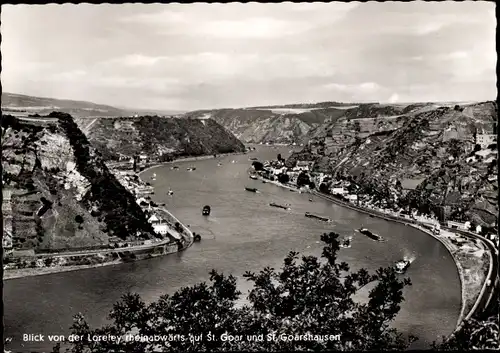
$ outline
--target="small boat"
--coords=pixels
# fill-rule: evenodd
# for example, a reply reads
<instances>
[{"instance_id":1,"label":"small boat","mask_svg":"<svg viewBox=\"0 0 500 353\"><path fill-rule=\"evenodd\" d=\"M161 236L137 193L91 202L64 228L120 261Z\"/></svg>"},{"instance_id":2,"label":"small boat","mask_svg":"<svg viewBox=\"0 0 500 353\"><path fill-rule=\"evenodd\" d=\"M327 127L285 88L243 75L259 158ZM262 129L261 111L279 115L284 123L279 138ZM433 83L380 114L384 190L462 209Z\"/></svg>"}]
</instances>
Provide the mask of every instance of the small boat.
<instances>
[{"instance_id":1,"label":"small boat","mask_svg":"<svg viewBox=\"0 0 500 353\"><path fill-rule=\"evenodd\" d=\"M210 215L211 209L212 208L208 205L207 205L205 206L204 206L202 211L202 215L206 216Z\"/></svg>"},{"instance_id":2,"label":"small boat","mask_svg":"<svg viewBox=\"0 0 500 353\"><path fill-rule=\"evenodd\" d=\"M258 158L254 157L249 158L250 161L258 161Z\"/></svg>"},{"instance_id":3,"label":"small boat","mask_svg":"<svg viewBox=\"0 0 500 353\"><path fill-rule=\"evenodd\" d=\"M169 196L173 195L173 190L169 188L168 194Z\"/></svg>"},{"instance_id":4,"label":"small boat","mask_svg":"<svg viewBox=\"0 0 500 353\"><path fill-rule=\"evenodd\" d=\"M246 192L247 191L254 192L256 193L258 191L257 188L255 188L245 187Z\"/></svg>"},{"instance_id":5,"label":"small boat","mask_svg":"<svg viewBox=\"0 0 500 353\"><path fill-rule=\"evenodd\" d=\"M312 214L308 212L307 213L306 211L305 216L309 218L313 218L323 221L327 222L331 222L332 221L328 218Z\"/></svg>"},{"instance_id":6,"label":"small boat","mask_svg":"<svg viewBox=\"0 0 500 353\"><path fill-rule=\"evenodd\" d=\"M156 173L153 173L152 177L151 178L153 181L156 180Z\"/></svg>"},{"instance_id":7,"label":"small boat","mask_svg":"<svg viewBox=\"0 0 500 353\"><path fill-rule=\"evenodd\" d=\"M236 163L235 160L232 160L231 162L232 164Z\"/></svg>"},{"instance_id":8,"label":"small boat","mask_svg":"<svg viewBox=\"0 0 500 353\"><path fill-rule=\"evenodd\" d=\"M339 248L350 248L351 246L352 237L344 237L341 241L339 246L341 247Z\"/></svg>"},{"instance_id":9,"label":"small boat","mask_svg":"<svg viewBox=\"0 0 500 353\"><path fill-rule=\"evenodd\" d=\"M193 240L194 242L198 242L201 241L201 235L197 233L194 233L193 231Z\"/></svg>"},{"instance_id":10,"label":"small boat","mask_svg":"<svg viewBox=\"0 0 500 353\"><path fill-rule=\"evenodd\" d=\"M290 207L285 205L281 205L276 203L270 203L269 205L273 207L281 208L286 210L290 210Z\"/></svg>"},{"instance_id":11,"label":"small boat","mask_svg":"<svg viewBox=\"0 0 500 353\"><path fill-rule=\"evenodd\" d=\"M262 180L262 183L268 183L264 180Z\"/></svg>"},{"instance_id":12,"label":"small boat","mask_svg":"<svg viewBox=\"0 0 500 353\"><path fill-rule=\"evenodd\" d=\"M313 199L311 198L310 197L309 202L313 202Z\"/></svg>"},{"instance_id":13,"label":"small boat","mask_svg":"<svg viewBox=\"0 0 500 353\"><path fill-rule=\"evenodd\" d=\"M258 178L258 177L254 175L250 175L250 178L254 180L257 180Z\"/></svg>"},{"instance_id":14,"label":"small boat","mask_svg":"<svg viewBox=\"0 0 500 353\"><path fill-rule=\"evenodd\" d=\"M404 274L407 270L409 267L411 263L409 260L404 259L395 263L395 264L394 268L396 272L400 274Z\"/></svg>"},{"instance_id":15,"label":"small boat","mask_svg":"<svg viewBox=\"0 0 500 353\"><path fill-rule=\"evenodd\" d=\"M222 163L219 162L218 165L219 167L222 166Z\"/></svg>"},{"instance_id":16,"label":"small boat","mask_svg":"<svg viewBox=\"0 0 500 353\"><path fill-rule=\"evenodd\" d=\"M367 229L365 228L361 228L357 230L359 231L358 232L365 235L374 240L379 241L384 241L384 239L380 236L377 234L373 233Z\"/></svg>"},{"instance_id":17,"label":"small boat","mask_svg":"<svg viewBox=\"0 0 500 353\"><path fill-rule=\"evenodd\" d=\"M171 170L176 170L180 168L177 166L173 166L172 165Z\"/></svg>"},{"instance_id":18,"label":"small boat","mask_svg":"<svg viewBox=\"0 0 500 353\"><path fill-rule=\"evenodd\" d=\"M368 216L371 218L375 218L375 216L371 215Z\"/></svg>"},{"instance_id":19,"label":"small boat","mask_svg":"<svg viewBox=\"0 0 500 353\"><path fill-rule=\"evenodd\" d=\"M194 167L189 167L188 166L187 171L193 171L197 169Z\"/></svg>"}]
</instances>

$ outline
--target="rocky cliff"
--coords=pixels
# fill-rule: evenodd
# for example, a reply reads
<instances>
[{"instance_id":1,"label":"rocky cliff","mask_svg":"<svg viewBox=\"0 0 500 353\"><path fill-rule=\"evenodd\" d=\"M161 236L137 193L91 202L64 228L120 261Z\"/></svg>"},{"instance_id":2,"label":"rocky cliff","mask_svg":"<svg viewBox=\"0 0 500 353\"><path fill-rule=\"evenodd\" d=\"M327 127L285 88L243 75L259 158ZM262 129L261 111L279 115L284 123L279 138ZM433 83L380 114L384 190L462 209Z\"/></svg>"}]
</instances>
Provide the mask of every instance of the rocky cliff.
<instances>
[{"instance_id":1,"label":"rocky cliff","mask_svg":"<svg viewBox=\"0 0 500 353\"><path fill-rule=\"evenodd\" d=\"M332 123L324 124L311 133L312 137L307 147L301 152L291 156L287 164L292 165L298 160L315 160L315 170L333 174L339 179L348 180L359 186L358 193L373 195L379 202L383 201L398 207L412 207L428 213L433 212L442 218L461 220L468 219L483 226L496 226L498 213L497 146L493 141L485 142L480 139L495 132L497 117L497 106L493 101L459 106L427 104L399 105L370 105L346 111L345 116Z\"/></svg>"},{"instance_id":2,"label":"rocky cliff","mask_svg":"<svg viewBox=\"0 0 500 353\"><path fill-rule=\"evenodd\" d=\"M150 157L173 156L196 156L245 151L245 147L235 136L213 120L209 119L192 119L170 118L155 116L144 116L135 118L102 118L97 120L87 134L90 141L102 154L106 160L115 160L122 156L130 157L140 153L146 153Z\"/></svg>"},{"instance_id":3,"label":"rocky cliff","mask_svg":"<svg viewBox=\"0 0 500 353\"><path fill-rule=\"evenodd\" d=\"M68 249L106 245L110 236L116 236L124 239L153 238L153 230L134 198L118 181L105 165L100 155L89 143L70 115L63 113L52 113L33 121L24 121L9 115L3 115L1 123L2 129L2 178L4 195L9 195L10 199L4 197L5 209L11 210L7 216L10 220L11 230L14 249L33 249L37 250L58 249Z\"/></svg>"},{"instance_id":4,"label":"rocky cliff","mask_svg":"<svg viewBox=\"0 0 500 353\"><path fill-rule=\"evenodd\" d=\"M211 118L226 128L242 141L250 143L301 143L308 134L311 129L313 129L326 121L334 120L343 114L345 110L339 107L301 107L299 104L299 108L283 107L270 107L239 109L225 109L196 111L185 114L185 117L200 119L204 119Z\"/></svg>"}]
</instances>

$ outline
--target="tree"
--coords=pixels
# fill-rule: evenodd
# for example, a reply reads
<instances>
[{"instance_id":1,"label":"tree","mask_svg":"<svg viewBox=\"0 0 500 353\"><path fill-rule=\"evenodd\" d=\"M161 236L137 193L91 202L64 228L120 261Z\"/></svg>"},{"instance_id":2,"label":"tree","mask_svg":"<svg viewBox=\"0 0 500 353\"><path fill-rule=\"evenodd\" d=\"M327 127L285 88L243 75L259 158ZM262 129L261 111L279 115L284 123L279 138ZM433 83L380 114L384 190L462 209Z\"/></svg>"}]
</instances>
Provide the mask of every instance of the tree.
<instances>
[{"instance_id":1,"label":"tree","mask_svg":"<svg viewBox=\"0 0 500 353\"><path fill-rule=\"evenodd\" d=\"M499 322L498 315L494 315L486 320L482 321L471 319L464 321L460 329L447 338L443 337L443 343L437 344L435 341L432 346L433 350L456 351L485 350L497 350L500 348L499 339Z\"/></svg>"},{"instance_id":2,"label":"tree","mask_svg":"<svg viewBox=\"0 0 500 353\"><path fill-rule=\"evenodd\" d=\"M277 176L279 182L283 184L289 183L290 179L289 175L285 173L282 173Z\"/></svg>"},{"instance_id":3,"label":"tree","mask_svg":"<svg viewBox=\"0 0 500 353\"><path fill-rule=\"evenodd\" d=\"M210 284L202 283L181 289L172 295L163 295L159 300L148 305L136 294L127 294L115 305L109 317L113 323L100 329L91 329L81 314L77 315L71 328L72 334L83 336L84 340L71 343L69 353L118 352L221 351L235 350L254 351L311 350L368 350L405 349L417 338L410 336L407 340L395 329L388 327L400 310L400 304L403 300L403 288L411 284L409 279L400 280L393 268L381 268L371 275L364 268L353 273L346 262L337 262L337 254L339 250L338 234L330 233L320 237L325 244L321 259L313 256L303 256L300 263L296 252L292 252L285 258L281 271L266 267L258 273L247 272L243 276L254 285L247 298L249 303L239 308L236 304L241 294L237 287L237 278L217 273L214 269L210 273ZM131 340L89 342L86 338L90 335L105 335L122 336L131 333L145 337L170 336L169 340L143 341ZM353 297L369 283L375 284L365 303L358 301ZM237 341L223 341L224 334L242 337ZM262 339L247 340L248 335L262 335ZM322 340L314 339L311 335L320 335L328 338ZM283 340L284 337L296 336L298 340ZM333 338L327 335L340 335L340 340Z\"/></svg>"},{"instance_id":4,"label":"tree","mask_svg":"<svg viewBox=\"0 0 500 353\"><path fill-rule=\"evenodd\" d=\"M303 171L298 175L297 180L297 186L300 187L305 186L303 185L307 185L311 182L310 181L308 174L305 172Z\"/></svg>"},{"instance_id":5,"label":"tree","mask_svg":"<svg viewBox=\"0 0 500 353\"><path fill-rule=\"evenodd\" d=\"M258 161L254 161L252 164L252 165L256 171L260 171L264 169L264 167L263 163Z\"/></svg>"}]
</instances>

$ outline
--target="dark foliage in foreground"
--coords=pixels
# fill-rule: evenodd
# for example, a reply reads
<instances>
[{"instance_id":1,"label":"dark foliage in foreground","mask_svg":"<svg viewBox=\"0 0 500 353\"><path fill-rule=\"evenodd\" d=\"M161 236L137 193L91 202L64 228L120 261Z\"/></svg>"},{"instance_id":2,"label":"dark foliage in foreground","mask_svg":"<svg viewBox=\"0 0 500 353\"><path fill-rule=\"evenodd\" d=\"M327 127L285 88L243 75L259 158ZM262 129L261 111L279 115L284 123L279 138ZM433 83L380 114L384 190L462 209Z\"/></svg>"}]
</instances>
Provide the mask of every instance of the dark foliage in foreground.
<instances>
[{"instance_id":1,"label":"dark foliage in foreground","mask_svg":"<svg viewBox=\"0 0 500 353\"><path fill-rule=\"evenodd\" d=\"M416 338L405 339L396 329L391 328L390 324L399 312L405 286L411 284L409 279L400 280L392 268L380 268L373 275L362 269L356 272L350 271L348 264L336 261L339 249L338 234L330 233L321 237L325 244L321 258L305 256L298 262L298 253L292 252L284 259L284 264L280 272L267 267L258 273L246 273L244 277L255 284L247 296L248 304L238 306L237 301L241 294L237 289L236 278L210 271L210 284L202 283L181 289L172 295L164 295L157 301L147 306L137 294L126 294L110 313L112 324L99 329L91 329L81 314L76 316L71 333L84 336L83 340L72 344L68 351L73 353L96 352L140 352L244 350L251 351L302 350L371 350L406 349ZM93 335L110 335L122 337L127 334L157 337L156 342L130 340L117 342L89 342L87 338ZM292 340L279 338L309 334L314 335L341 335L338 339L330 337L322 340L307 338ZM373 286L364 302L354 296L368 290L362 287L373 282ZM241 340L223 341L224 335L241 336ZM252 335L256 335L252 341L246 338ZM159 337L171 335L168 340Z\"/></svg>"}]
</instances>

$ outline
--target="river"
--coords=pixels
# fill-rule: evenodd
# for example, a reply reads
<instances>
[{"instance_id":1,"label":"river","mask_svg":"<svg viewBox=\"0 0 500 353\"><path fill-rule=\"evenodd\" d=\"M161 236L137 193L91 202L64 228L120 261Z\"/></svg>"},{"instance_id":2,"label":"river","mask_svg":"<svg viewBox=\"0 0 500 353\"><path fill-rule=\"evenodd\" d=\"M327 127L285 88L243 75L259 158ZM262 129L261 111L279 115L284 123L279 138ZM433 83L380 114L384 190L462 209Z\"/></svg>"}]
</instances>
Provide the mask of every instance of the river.
<instances>
[{"instance_id":1,"label":"river","mask_svg":"<svg viewBox=\"0 0 500 353\"><path fill-rule=\"evenodd\" d=\"M380 266L389 266L406 255L413 255L416 259L406 274L414 284L404 290L405 300L394 323L400 330L417 335L421 339L411 348L424 349L434 340L451 333L455 327L460 311L461 295L460 282L455 264L444 246L433 238L410 227L370 217L317 198L309 202L310 195L297 193L272 185L248 178L247 171L251 163L247 158L255 156L261 159L275 158L278 152L287 157L289 151L287 147L274 148L259 146L258 151L243 155L222 157L220 167L214 159L192 162L178 162L179 169L173 170L167 165L143 172L143 180L150 180L153 173L157 174L156 181L151 181L157 193L152 198L157 202L165 202L172 213L194 231L202 235L202 241L183 252L158 258L113 266L11 280L4 282L4 294L6 337L13 337L13 342L7 347L17 352L50 350L51 342L22 342L22 334L68 334L73 314L81 311L92 325L102 325L114 303L127 291L137 292L148 302L158 299L163 293L172 293L185 286L208 280L208 273L212 268L239 276L248 270L257 271L266 266L280 267L285 256L292 250L309 255L321 255L320 234L333 230L341 235L353 235L352 248L341 249L339 259L348 262L353 270L363 267L373 271ZM378 243L353 231L364 226L383 236L388 242ZM334 223L326 223L303 216L307 211L334 219ZM289 203L293 206L290 211L269 207L270 202ZM212 211L210 217L202 217L201 210L205 204L211 205ZM252 193L244 190L245 186L257 187L261 193ZM244 292L249 289L247 282L238 280ZM175 192L172 196L166 195L169 187ZM190 172L185 169L195 165L197 170Z\"/></svg>"}]
</instances>

